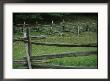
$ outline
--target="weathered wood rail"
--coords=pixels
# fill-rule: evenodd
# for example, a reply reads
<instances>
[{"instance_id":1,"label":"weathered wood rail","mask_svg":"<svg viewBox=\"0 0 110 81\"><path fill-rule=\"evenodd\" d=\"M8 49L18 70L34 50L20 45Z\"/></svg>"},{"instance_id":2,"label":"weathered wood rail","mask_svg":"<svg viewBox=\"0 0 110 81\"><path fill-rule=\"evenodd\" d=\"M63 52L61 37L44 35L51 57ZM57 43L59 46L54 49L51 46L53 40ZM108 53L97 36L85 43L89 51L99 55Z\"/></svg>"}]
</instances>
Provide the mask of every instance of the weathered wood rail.
<instances>
[{"instance_id":1,"label":"weathered wood rail","mask_svg":"<svg viewBox=\"0 0 110 81\"><path fill-rule=\"evenodd\" d=\"M49 59L60 58L67 57L71 57L84 56L93 55L97 55L97 51L90 51L86 52L69 52L56 54L48 54L37 56L31 56L31 62L38 62L36 63L43 62L48 62L45 60ZM26 63L26 60L14 60L15 63ZM26 59L26 57L23 58Z\"/></svg>"},{"instance_id":2,"label":"weathered wood rail","mask_svg":"<svg viewBox=\"0 0 110 81\"><path fill-rule=\"evenodd\" d=\"M31 41L31 44L40 45L51 46L64 47L97 47L97 44L96 43L88 44L84 44L80 45L76 44L71 44L59 43L48 43L44 42L46 43L41 42L37 42ZM15 39L12 41L21 41L28 42L26 40L20 39Z\"/></svg>"},{"instance_id":3,"label":"weathered wood rail","mask_svg":"<svg viewBox=\"0 0 110 81\"><path fill-rule=\"evenodd\" d=\"M65 47L97 47L97 45L95 44L88 44L82 45L84 44L80 45L76 44L77 45L73 44L75 45L70 44L66 44L58 43L60 44L56 43L42 43L36 42L32 42L32 44L41 45L52 46Z\"/></svg>"},{"instance_id":4,"label":"weathered wood rail","mask_svg":"<svg viewBox=\"0 0 110 81\"><path fill-rule=\"evenodd\" d=\"M14 60L13 63L20 64L27 64L26 60Z\"/></svg>"},{"instance_id":5,"label":"weathered wood rail","mask_svg":"<svg viewBox=\"0 0 110 81\"><path fill-rule=\"evenodd\" d=\"M48 37L45 35L42 35L38 36L30 36L30 38L36 38L43 39ZM24 37L18 37L13 39L15 40L19 39L17 40L22 39L20 40L25 39L27 38Z\"/></svg>"},{"instance_id":6,"label":"weathered wood rail","mask_svg":"<svg viewBox=\"0 0 110 81\"><path fill-rule=\"evenodd\" d=\"M67 57L71 57L75 56L73 57L80 56L84 56L93 55L93 54L97 55L97 51L90 51L86 52L71 52L65 53L53 54L49 54L38 56L33 56L32 55L31 60L44 60L48 59L59 58Z\"/></svg>"},{"instance_id":7,"label":"weathered wood rail","mask_svg":"<svg viewBox=\"0 0 110 81\"><path fill-rule=\"evenodd\" d=\"M32 65L32 69L97 69L97 67L95 66L67 66L61 65L49 64L45 64L41 63L41 64L35 62L33 63L32 61L31 67ZM30 68L26 67L26 62L25 64L23 63L19 63L25 66L19 67L19 69L28 69ZM19 64L18 61L17 63ZM14 63L16 63L15 61Z\"/></svg>"},{"instance_id":8,"label":"weathered wood rail","mask_svg":"<svg viewBox=\"0 0 110 81\"><path fill-rule=\"evenodd\" d=\"M43 68L47 69L45 68L50 69L48 68L57 69L97 69L97 67L91 66L93 67L89 66L91 67L85 66L65 66L61 65L49 64L32 64L33 68L34 69L38 68L43 69Z\"/></svg>"},{"instance_id":9,"label":"weathered wood rail","mask_svg":"<svg viewBox=\"0 0 110 81\"><path fill-rule=\"evenodd\" d=\"M31 60L32 63L48 63L48 61L46 60ZM27 64L26 60L14 60L13 63L22 64Z\"/></svg>"},{"instance_id":10,"label":"weathered wood rail","mask_svg":"<svg viewBox=\"0 0 110 81\"><path fill-rule=\"evenodd\" d=\"M93 54L97 55L97 51L90 51L86 52L76 52L66 53L54 54L50 55L50 54L39 56L32 56L31 59L31 67L34 69L38 68L36 69L40 68L41 69L46 68L50 69L48 68L55 69L97 69L97 67L93 67L92 65L92 67L84 66L67 66L59 65L49 64L49 60L48 62L47 59L62 58L65 57L69 57L84 56L93 55ZM14 63L26 65L27 64L26 60L14 60ZM25 67L23 68L21 67L21 69L27 69L29 69ZM23 58L26 59L26 57Z\"/></svg>"}]
</instances>

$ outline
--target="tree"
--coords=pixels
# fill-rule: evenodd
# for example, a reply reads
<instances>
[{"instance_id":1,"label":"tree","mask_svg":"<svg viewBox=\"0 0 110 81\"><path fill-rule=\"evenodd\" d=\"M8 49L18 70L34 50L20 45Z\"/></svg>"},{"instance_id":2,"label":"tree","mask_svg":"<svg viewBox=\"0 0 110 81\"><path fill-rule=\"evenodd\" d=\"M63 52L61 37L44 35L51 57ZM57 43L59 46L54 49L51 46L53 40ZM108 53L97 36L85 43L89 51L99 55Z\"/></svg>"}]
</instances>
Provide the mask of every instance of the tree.
<instances>
[{"instance_id":1,"label":"tree","mask_svg":"<svg viewBox=\"0 0 110 81\"><path fill-rule=\"evenodd\" d=\"M13 16L13 22L16 23L20 23L18 22L23 23L25 21L27 23L31 23L29 24L34 23L35 23L37 19L38 20L41 20L42 18L39 13L35 14L36 13L14 13Z\"/></svg>"}]
</instances>

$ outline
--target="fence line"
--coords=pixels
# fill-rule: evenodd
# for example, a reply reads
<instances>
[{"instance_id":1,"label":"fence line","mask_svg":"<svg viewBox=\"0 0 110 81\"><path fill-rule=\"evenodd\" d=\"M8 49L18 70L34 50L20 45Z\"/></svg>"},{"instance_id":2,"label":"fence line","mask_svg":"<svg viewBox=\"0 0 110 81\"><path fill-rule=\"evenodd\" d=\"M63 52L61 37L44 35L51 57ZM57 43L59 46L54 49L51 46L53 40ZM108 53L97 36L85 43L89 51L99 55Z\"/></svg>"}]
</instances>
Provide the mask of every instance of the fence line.
<instances>
[{"instance_id":1,"label":"fence line","mask_svg":"<svg viewBox=\"0 0 110 81\"><path fill-rule=\"evenodd\" d=\"M62 47L97 47L97 44L96 43L88 44L76 45L78 44L71 44L59 43L50 43L46 42L48 43L44 42L37 42L31 41L31 44L38 45L53 46ZM24 42L22 41L26 42L28 41L21 39L14 39L14 43L15 41L19 41Z\"/></svg>"},{"instance_id":2,"label":"fence line","mask_svg":"<svg viewBox=\"0 0 110 81\"><path fill-rule=\"evenodd\" d=\"M46 68L61 69L95 69L98 67L94 67L80 66L69 66L57 65L49 64L48 58L49 59L59 58L68 57L73 57L74 56L75 57L80 56L84 56L95 55L93 54L97 55L97 51L90 51L86 52L78 52L64 53L56 54L48 55L50 54L38 56L32 56L31 59L31 66L33 69L36 68ZM26 60L14 60L13 62L19 64L21 64L25 65L27 63ZM26 57L24 57L24 59L28 58ZM24 67L25 69L27 68L25 67ZM48 64L45 64L46 63Z\"/></svg>"},{"instance_id":3,"label":"fence line","mask_svg":"<svg viewBox=\"0 0 110 81\"><path fill-rule=\"evenodd\" d=\"M80 56L84 56L93 55L93 54L97 55L97 51L90 51L86 52L75 52L65 53L53 54L49 54L38 56L33 56L32 55L31 60L41 60L46 59L44 60L48 59L59 58L67 57L71 57L75 56L73 57Z\"/></svg>"},{"instance_id":4,"label":"fence line","mask_svg":"<svg viewBox=\"0 0 110 81\"><path fill-rule=\"evenodd\" d=\"M33 69L37 67L38 68L46 68L59 69L96 69L98 67L91 66L93 67L89 66L91 67L85 66L65 66L61 65L49 64L32 64L33 68Z\"/></svg>"},{"instance_id":5,"label":"fence line","mask_svg":"<svg viewBox=\"0 0 110 81\"><path fill-rule=\"evenodd\" d=\"M37 62L37 60L35 61L30 61L32 62L31 67L32 65L33 69L40 68L40 69L45 68L58 69L97 69L97 67L93 66L88 66L90 67L86 66L66 66L62 65L50 64L52 63L48 64L50 63L46 64L45 65L46 61L44 62ZM26 64L25 60L23 61L14 61L14 63L20 64L24 64L22 65ZM29 69L25 66L23 67L19 67L22 69Z\"/></svg>"},{"instance_id":6,"label":"fence line","mask_svg":"<svg viewBox=\"0 0 110 81\"><path fill-rule=\"evenodd\" d=\"M34 42L32 40L32 44L39 45L54 46L63 47L97 47L97 45L95 44L88 44L82 45L84 44L80 45L75 44L77 45L73 44L75 45L70 44L58 43L46 43Z\"/></svg>"},{"instance_id":7,"label":"fence line","mask_svg":"<svg viewBox=\"0 0 110 81\"><path fill-rule=\"evenodd\" d=\"M59 58L68 57L72 57L70 56L74 57L73 56L75 57L80 56L84 56L95 55L93 54L97 55L97 51L90 51L86 52L70 52L66 53L54 54L50 54L52 55L48 54L37 56L31 56L31 62L41 62L43 59L43 61L49 59ZM27 61L23 60L14 60L15 63L25 63ZM24 59L26 58L25 56Z\"/></svg>"}]
</instances>

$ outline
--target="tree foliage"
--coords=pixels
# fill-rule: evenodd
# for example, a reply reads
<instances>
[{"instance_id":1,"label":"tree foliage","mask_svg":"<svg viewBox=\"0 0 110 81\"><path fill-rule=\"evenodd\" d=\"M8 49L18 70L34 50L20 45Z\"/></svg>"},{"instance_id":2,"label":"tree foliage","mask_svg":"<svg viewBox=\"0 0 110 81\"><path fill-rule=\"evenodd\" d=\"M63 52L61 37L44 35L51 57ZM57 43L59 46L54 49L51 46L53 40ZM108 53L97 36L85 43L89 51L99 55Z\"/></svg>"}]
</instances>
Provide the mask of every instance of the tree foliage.
<instances>
[{"instance_id":1,"label":"tree foliage","mask_svg":"<svg viewBox=\"0 0 110 81\"><path fill-rule=\"evenodd\" d=\"M80 26L80 32L89 31L87 32L91 31L95 32L97 31L98 15L97 13L13 13L13 20L14 24L23 24L24 21L29 24L33 25L36 24L37 21L37 24L41 24L43 25L50 24L51 26L52 20L57 26L54 25L54 31L55 29L56 28L62 30L63 27L63 31L69 31L67 30L77 32L78 30L78 26ZM43 26L41 27L40 25L39 29L44 31ZM47 28L49 31L49 28L48 27L44 27ZM59 26L60 26L60 28L56 27ZM62 22L63 24L63 25L61 24Z\"/></svg>"},{"instance_id":2,"label":"tree foliage","mask_svg":"<svg viewBox=\"0 0 110 81\"><path fill-rule=\"evenodd\" d=\"M56 22L60 22L64 19L71 20L72 19L76 20L80 17L81 20L81 16L87 16L91 18L96 18L97 14L93 14L85 13L86 14L82 13L84 14L78 13L14 13L13 15L13 19L14 23L21 22L27 21L25 22L29 23L33 23L34 22L35 24L36 20L38 22L44 23L42 22L50 23L52 20Z\"/></svg>"}]
</instances>

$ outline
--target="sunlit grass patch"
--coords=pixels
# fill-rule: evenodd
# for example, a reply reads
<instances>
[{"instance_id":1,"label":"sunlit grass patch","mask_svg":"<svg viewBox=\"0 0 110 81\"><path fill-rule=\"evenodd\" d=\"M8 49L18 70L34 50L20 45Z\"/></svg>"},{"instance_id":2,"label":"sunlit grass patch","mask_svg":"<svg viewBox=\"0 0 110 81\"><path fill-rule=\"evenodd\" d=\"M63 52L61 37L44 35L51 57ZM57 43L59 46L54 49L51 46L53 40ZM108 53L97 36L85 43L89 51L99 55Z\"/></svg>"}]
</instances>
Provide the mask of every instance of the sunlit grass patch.
<instances>
[{"instance_id":1,"label":"sunlit grass patch","mask_svg":"<svg viewBox=\"0 0 110 81\"><path fill-rule=\"evenodd\" d=\"M91 55L89 56L85 56L71 57L57 58L48 60L49 62L49 64L64 65L65 66L95 66L96 68L97 64L97 55Z\"/></svg>"},{"instance_id":2,"label":"sunlit grass patch","mask_svg":"<svg viewBox=\"0 0 110 81\"><path fill-rule=\"evenodd\" d=\"M25 55L26 57L25 46L24 42L14 42L13 45L13 59L22 59Z\"/></svg>"},{"instance_id":3,"label":"sunlit grass patch","mask_svg":"<svg viewBox=\"0 0 110 81\"><path fill-rule=\"evenodd\" d=\"M32 52L34 56L39 55L49 54L53 54L58 53L56 54L67 52L80 52L93 51L97 51L97 48L95 47L61 47L51 46L47 46L37 45L39 46L33 45L32 48Z\"/></svg>"}]
</instances>

